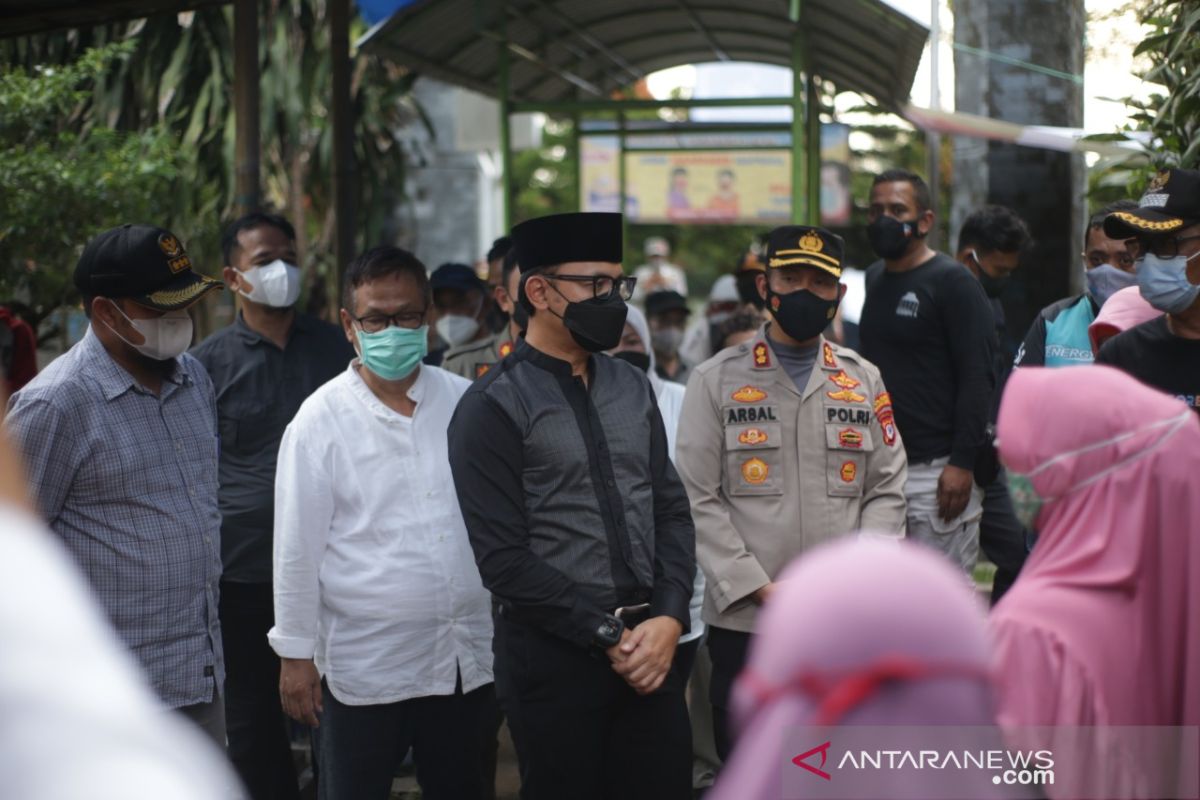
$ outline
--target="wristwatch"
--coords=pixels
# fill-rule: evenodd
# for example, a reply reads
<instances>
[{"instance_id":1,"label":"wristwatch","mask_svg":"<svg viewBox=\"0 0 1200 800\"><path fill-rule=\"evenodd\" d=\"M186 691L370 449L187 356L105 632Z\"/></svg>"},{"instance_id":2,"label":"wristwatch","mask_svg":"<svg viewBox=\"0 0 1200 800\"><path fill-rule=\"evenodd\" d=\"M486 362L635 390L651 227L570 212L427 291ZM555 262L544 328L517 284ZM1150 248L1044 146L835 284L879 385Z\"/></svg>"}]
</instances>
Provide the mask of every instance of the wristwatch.
<instances>
[{"instance_id":1,"label":"wristwatch","mask_svg":"<svg viewBox=\"0 0 1200 800\"><path fill-rule=\"evenodd\" d=\"M625 628L624 623L620 618L610 614L606 614L594 635L593 642L599 648L606 650L618 644Z\"/></svg>"}]
</instances>

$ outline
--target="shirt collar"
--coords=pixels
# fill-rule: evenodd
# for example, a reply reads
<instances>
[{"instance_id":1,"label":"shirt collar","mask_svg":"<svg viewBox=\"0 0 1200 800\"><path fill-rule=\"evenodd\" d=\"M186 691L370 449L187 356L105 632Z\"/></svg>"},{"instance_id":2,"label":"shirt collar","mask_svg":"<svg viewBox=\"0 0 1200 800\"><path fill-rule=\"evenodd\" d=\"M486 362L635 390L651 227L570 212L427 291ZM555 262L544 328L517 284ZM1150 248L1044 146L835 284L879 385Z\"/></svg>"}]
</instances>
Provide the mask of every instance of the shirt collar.
<instances>
[{"instance_id":1,"label":"shirt collar","mask_svg":"<svg viewBox=\"0 0 1200 800\"><path fill-rule=\"evenodd\" d=\"M298 333L304 334L314 330L316 319L300 312L296 311L294 315L293 323L288 335L288 345ZM266 338L246 325L242 311L238 310L234 323L234 328L238 335L249 343L269 342Z\"/></svg>"},{"instance_id":2,"label":"shirt collar","mask_svg":"<svg viewBox=\"0 0 1200 800\"><path fill-rule=\"evenodd\" d=\"M135 378L114 360L89 325L80 344L85 361L90 367L91 373L108 402L122 395L128 390L145 391ZM191 379L184 360L178 356L175 360L175 368L172 374L164 377L164 384L184 385ZM164 399L174 390L165 386L161 395Z\"/></svg>"},{"instance_id":3,"label":"shirt collar","mask_svg":"<svg viewBox=\"0 0 1200 800\"><path fill-rule=\"evenodd\" d=\"M420 412L422 402L428 390L429 380L427 371L431 368L423 364L418 366L417 378L407 392L407 397L417 405L413 417L405 417L387 406L378 398L367 384L360 373L360 369L368 369L361 365L361 360L357 357L352 359L348 367L350 374L350 386L352 391L367 407L378 418L389 421L406 421L412 419Z\"/></svg>"},{"instance_id":4,"label":"shirt collar","mask_svg":"<svg viewBox=\"0 0 1200 800\"><path fill-rule=\"evenodd\" d=\"M525 337L521 337L516 347L515 353L518 359L530 361L533 365L559 376L572 377L573 371L569 362L556 358L542 352L528 343ZM589 356L588 365L589 375L594 371L594 357Z\"/></svg>"}]
</instances>

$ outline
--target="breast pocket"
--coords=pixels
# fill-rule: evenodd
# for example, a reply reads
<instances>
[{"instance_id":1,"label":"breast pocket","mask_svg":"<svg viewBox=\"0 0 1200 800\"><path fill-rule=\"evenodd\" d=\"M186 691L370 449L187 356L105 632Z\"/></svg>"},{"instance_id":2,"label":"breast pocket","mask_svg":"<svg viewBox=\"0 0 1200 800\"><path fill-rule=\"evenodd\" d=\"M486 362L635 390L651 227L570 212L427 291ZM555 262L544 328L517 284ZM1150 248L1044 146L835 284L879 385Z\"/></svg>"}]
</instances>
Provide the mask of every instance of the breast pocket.
<instances>
[{"instance_id":1,"label":"breast pocket","mask_svg":"<svg viewBox=\"0 0 1200 800\"><path fill-rule=\"evenodd\" d=\"M827 493L833 497L860 497L863 493L867 454L874 450L875 444L869 424L837 423L826 423Z\"/></svg>"},{"instance_id":2,"label":"breast pocket","mask_svg":"<svg viewBox=\"0 0 1200 800\"><path fill-rule=\"evenodd\" d=\"M777 422L760 421L745 424L727 425L725 429L725 491L730 496L782 495L783 491L782 458L782 426Z\"/></svg>"}]
</instances>

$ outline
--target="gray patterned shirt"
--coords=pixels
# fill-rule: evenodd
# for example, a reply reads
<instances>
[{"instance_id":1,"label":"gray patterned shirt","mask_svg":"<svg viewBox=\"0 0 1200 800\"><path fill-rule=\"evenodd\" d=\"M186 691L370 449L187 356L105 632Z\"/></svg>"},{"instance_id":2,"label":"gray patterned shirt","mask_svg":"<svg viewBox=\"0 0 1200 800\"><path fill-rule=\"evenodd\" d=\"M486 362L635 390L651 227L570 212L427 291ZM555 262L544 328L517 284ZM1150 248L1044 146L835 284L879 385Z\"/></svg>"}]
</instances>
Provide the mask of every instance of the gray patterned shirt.
<instances>
[{"instance_id":1,"label":"gray patterned shirt","mask_svg":"<svg viewBox=\"0 0 1200 800\"><path fill-rule=\"evenodd\" d=\"M140 661L151 683L165 703L175 708L211 701L225 678L216 600L220 574L216 412L211 380L192 356L179 356L175 373L163 382L159 397L143 388L109 356L90 328L84 338L10 399L6 424L23 453L39 510L82 567L121 638Z\"/></svg>"}]
</instances>

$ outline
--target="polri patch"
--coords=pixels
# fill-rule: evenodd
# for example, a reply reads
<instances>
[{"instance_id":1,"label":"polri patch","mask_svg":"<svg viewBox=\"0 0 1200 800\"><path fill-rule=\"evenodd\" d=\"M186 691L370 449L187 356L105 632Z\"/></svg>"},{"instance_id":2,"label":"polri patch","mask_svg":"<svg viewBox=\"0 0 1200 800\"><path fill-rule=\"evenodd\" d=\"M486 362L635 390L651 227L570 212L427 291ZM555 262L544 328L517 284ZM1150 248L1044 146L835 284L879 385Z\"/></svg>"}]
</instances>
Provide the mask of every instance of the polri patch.
<instances>
[{"instance_id":1,"label":"polri patch","mask_svg":"<svg viewBox=\"0 0 1200 800\"><path fill-rule=\"evenodd\" d=\"M897 438L897 430L895 424L893 410L889 393L885 391L876 396L873 406L875 414L879 422L885 444L890 447L895 445Z\"/></svg>"},{"instance_id":2,"label":"polri patch","mask_svg":"<svg viewBox=\"0 0 1200 800\"><path fill-rule=\"evenodd\" d=\"M869 425L871 420L871 412L864 408L844 408L827 406L826 410L827 422L837 422L852 425Z\"/></svg>"},{"instance_id":3,"label":"polri patch","mask_svg":"<svg viewBox=\"0 0 1200 800\"><path fill-rule=\"evenodd\" d=\"M741 471L743 479L748 483L754 485L759 485L763 483L768 479L769 473L769 467L765 462L758 458L751 458L742 464Z\"/></svg>"},{"instance_id":4,"label":"polri patch","mask_svg":"<svg viewBox=\"0 0 1200 800\"><path fill-rule=\"evenodd\" d=\"M828 377L830 381L843 390L853 390L860 386L861 382L850 377L844 369Z\"/></svg>"},{"instance_id":5,"label":"polri patch","mask_svg":"<svg viewBox=\"0 0 1200 800\"><path fill-rule=\"evenodd\" d=\"M853 483L857 475L857 465L852 461L847 461L841 466L840 475L842 481L846 483Z\"/></svg>"},{"instance_id":6,"label":"polri patch","mask_svg":"<svg viewBox=\"0 0 1200 800\"><path fill-rule=\"evenodd\" d=\"M836 391L831 391L826 393L829 398L836 401L848 403L855 403L864 402L868 399L863 395L859 394L850 389L843 389Z\"/></svg>"}]
</instances>

